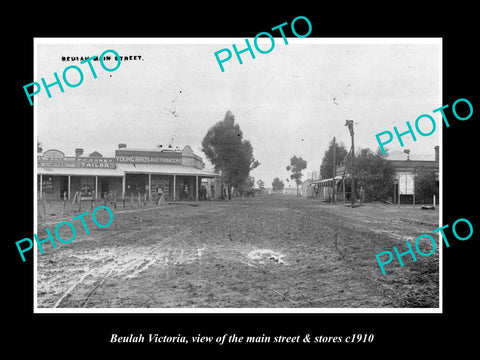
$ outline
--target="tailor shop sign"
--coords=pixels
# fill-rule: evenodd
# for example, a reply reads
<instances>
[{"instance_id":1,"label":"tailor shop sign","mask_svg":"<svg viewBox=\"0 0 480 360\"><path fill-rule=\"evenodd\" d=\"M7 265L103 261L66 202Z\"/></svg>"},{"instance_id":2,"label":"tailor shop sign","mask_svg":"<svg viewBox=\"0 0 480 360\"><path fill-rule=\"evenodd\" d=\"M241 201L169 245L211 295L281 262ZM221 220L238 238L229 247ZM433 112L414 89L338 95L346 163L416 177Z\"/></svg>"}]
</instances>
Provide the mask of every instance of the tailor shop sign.
<instances>
[{"instance_id":1,"label":"tailor shop sign","mask_svg":"<svg viewBox=\"0 0 480 360\"><path fill-rule=\"evenodd\" d=\"M105 168L116 169L115 158L95 157L68 157L64 156L64 153L58 150L53 149L47 151L41 156L37 156L38 166L50 167L87 168Z\"/></svg>"},{"instance_id":2,"label":"tailor shop sign","mask_svg":"<svg viewBox=\"0 0 480 360\"><path fill-rule=\"evenodd\" d=\"M77 157L76 160L76 167L87 168L109 168L114 169L116 168L115 159L116 158L93 158L81 157Z\"/></svg>"},{"instance_id":3,"label":"tailor shop sign","mask_svg":"<svg viewBox=\"0 0 480 360\"><path fill-rule=\"evenodd\" d=\"M182 161L182 156L181 152L170 151L168 152L146 151L130 151L116 150L116 162L119 163L147 164L172 164L181 165Z\"/></svg>"}]
</instances>

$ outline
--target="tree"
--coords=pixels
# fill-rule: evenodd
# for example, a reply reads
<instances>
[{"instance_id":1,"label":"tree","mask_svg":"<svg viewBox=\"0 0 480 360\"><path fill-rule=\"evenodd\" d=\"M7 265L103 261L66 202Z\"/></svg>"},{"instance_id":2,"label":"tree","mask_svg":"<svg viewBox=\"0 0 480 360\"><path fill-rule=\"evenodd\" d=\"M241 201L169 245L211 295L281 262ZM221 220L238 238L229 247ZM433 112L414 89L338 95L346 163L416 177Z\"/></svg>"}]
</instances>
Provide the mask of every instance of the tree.
<instances>
[{"instance_id":1,"label":"tree","mask_svg":"<svg viewBox=\"0 0 480 360\"><path fill-rule=\"evenodd\" d=\"M326 179L333 178L334 173L333 170L333 138L327 150L325 151L320 169L321 178ZM343 143L339 144L335 142L335 162L337 166L341 165L344 161L348 153Z\"/></svg>"},{"instance_id":2,"label":"tree","mask_svg":"<svg viewBox=\"0 0 480 360\"><path fill-rule=\"evenodd\" d=\"M297 197L298 195L298 188L302 183L301 179L303 175L302 172L307 166L307 161L301 158L294 155L290 160L290 165L286 167L286 171L291 171L290 178L291 179L295 181L297 188Z\"/></svg>"},{"instance_id":3,"label":"tree","mask_svg":"<svg viewBox=\"0 0 480 360\"><path fill-rule=\"evenodd\" d=\"M284 183L277 177L273 179L272 186L272 190L275 191L282 191L284 187Z\"/></svg>"},{"instance_id":4,"label":"tree","mask_svg":"<svg viewBox=\"0 0 480 360\"><path fill-rule=\"evenodd\" d=\"M373 152L367 148L365 149L360 149L353 163L349 160L349 172L355 176L356 182L356 189L359 190L363 187L365 194L365 200L368 201L385 200L392 191L394 180L394 169L392 164L382 155L381 151Z\"/></svg>"},{"instance_id":5,"label":"tree","mask_svg":"<svg viewBox=\"0 0 480 360\"><path fill-rule=\"evenodd\" d=\"M202 141L203 150L206 156L214 166L215 171L221 172L222 181L230 187L235 186L239 187L244 186L250 172L261 164L253 158L253 148L251 144L248 140L243 139L243 134L239 126L235 121L235 117L231 111L227 111L223 120L218 122L208 130ZM228 193L230 198L230 191Z\"/></svg>"},{"instance_id":6,"label":"tree","mask_svg":"<svg viewBox=\"0 0 480 360\"><path fill-rule=\"evenodd\" d=\"M37 153L41 154L43 151L43 147L42 143L37 140Z\"/></svg>"},{"instance_id":7,"label":"tree","mask_svg":"<svg viewBox=\"0 0 480 360\"><path fill-rule=\"evenodd\" d=\"M245 185L246 189L250 189L254 187L255 182L255 178L252 176L248 176L246 182L245 180Z\"/></svg>"},{"instance_id":8,"label":"tree","mask_svg":"<svg viewBox=\"0 0 480 360\"><path fill-rule=\"evenodd\" d=\"M428 169L423 166L415 169L414 178L415 189L415 193L416 201L426 203L433 200L433 194L438 195L439 190L437 177L436 170L432 169Z\"/></svg>"},{"instance_id":9,"label":"tree","mask_svg":"<svg viewBox=\"0 0 480 360\"><path fill-rule=\"evenodd\" d=\"M265 188L265 182L263 180L259 179L257 180L257 184L260 190L264 190Z\"/></svg>"}]
</instances>

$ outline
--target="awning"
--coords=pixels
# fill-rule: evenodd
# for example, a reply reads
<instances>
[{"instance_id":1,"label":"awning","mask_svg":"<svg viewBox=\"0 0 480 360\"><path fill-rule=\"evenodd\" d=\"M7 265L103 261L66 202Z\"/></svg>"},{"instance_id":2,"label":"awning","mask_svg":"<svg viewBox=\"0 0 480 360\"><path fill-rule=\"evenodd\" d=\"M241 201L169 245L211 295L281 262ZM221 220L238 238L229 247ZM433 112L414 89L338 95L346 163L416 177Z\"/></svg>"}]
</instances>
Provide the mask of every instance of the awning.
<instances>
[{"instance_id":1,"label":"awning","mask_svg":"<svg viewBox=\"0 0 480 360\"><path fill-rule=\"evenodd\" d=\"M195 168L190 166L174 165L157 165L135 164L117 164L117 169L101 168L89 168L61 167L47 167L37 166L37 174L59 176L93 176L116 177L123 177L126 173L143 174L176 175L183 176L195 176L215 178L219 176L218 174Z\"/></svg>"},{"instance_id":2,"label":"awning","mask_svg":"<svg viewBox=\"0 0 480 360\"><path fill-rule=\"evenodd\" d=\"M330 182L334 179L333 178L329 178L329 179L316 180L311 182L311 184L323 184L329 182ZM335 178L337 184L342 178L342 176L337 176Z\"/></svg>"},{"instance_id":3,"label":"awning","mask_svg":"<svg viewBox=\"0 0 480 360\"><path fill-rule=\"evenodd\" d=\"M211 178L219 176L218 174L195 168L191 166L173 165L157 165L135 164L117 164L117 169L122 171L128 174L129 173L151 174L168 175L193 176L209 177Z\"/></svg>"},{"instance_id":4,"label":"awning","mask_svg":"<svg viewBox=\"0 0 480 360\"><path fill-rule=\"evenodd\" d=\"M124 171L118 169L100 168L89 168L61 167L47 167L37 166L37 174L41 175L72 176L97 176L116 177L120 177L124 176Z\"/></svg>"}]
</instances>

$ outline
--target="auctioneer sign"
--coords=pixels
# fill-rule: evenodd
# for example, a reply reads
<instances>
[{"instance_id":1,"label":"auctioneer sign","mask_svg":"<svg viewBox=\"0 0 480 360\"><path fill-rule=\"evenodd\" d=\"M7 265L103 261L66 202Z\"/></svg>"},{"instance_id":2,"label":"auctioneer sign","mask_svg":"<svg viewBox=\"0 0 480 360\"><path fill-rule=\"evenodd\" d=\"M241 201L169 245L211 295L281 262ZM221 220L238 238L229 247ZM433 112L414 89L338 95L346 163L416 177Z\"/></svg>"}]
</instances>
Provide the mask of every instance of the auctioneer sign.
<instances>
[{"instance_id":1,"label":"auctioneer sign","mask_svg":"<svg viewBox=\"0 0 480 360\"><path fill-rule=\"evenodd\" d=\"M146 151L126 150L118 149L115 153L117 163L127 163L160 164L173 164L182 165L182 153L177 151L168 151L164 152L160 151Z\"/></svg>"}]
</instances>

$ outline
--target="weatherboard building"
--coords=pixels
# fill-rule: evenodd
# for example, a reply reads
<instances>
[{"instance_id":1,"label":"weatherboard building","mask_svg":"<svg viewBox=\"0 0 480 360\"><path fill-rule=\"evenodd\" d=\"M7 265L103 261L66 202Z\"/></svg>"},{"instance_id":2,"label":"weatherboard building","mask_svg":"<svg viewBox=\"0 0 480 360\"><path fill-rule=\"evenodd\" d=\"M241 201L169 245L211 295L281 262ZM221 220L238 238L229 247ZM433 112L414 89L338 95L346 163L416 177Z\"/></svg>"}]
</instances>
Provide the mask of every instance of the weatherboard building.
<instances>
[{"instance_id":1,"label":"weatherboard building","mask_svg":"<svg viewBox=\"0 0 480 360\"><path fill-rule=\"evenodd\" d=\"M205 170L205 165L201 157L195 154L187 144L183 149L170 150L160 149L139 149L127 148L125 144L120 144L115 151L115 157L106 157L95 151L87 156L83 156L83 149L76 149L75 156L67 156L61 151L54 149L46 151L41 155L37 156L37 182L38 198L57 199L72 198L75 193L80 192L82 199L100 199L108 195L114 194L118 197L141 196L150 199L155 197L159 188L161 187L166 200L198 200L200 191L207 184L206 180L215 178L219 175Z\"/></svg>"},{"instance_id":2,"label":"weatherboard building","mask_svg":"<svg viewBox=\"0 0 480 360\"><path fill-rule=\"evenodd\" d=\"M439 146L434 146L434 153L428 154L410 154L410 151L394 151L388 154L385 159L390 162L394 170L394 184L388 200L396 203L415 204L415 174L418 169L423 168L435 171L437 187L439 184ZM350 175L346 170L346 166L337 166L335 178L321 179L318 172L308 173L308 179L302 183L302 195L306 197L317 197L323 200L331 201L333 192L335 191L335 198L339 201L346 201L350 199L351 192L345 189L350 186ZM428 198L427 201L432 202L434 198ZM438 194L435 201L439 201Z\"/></svg>"}]
</instances>

